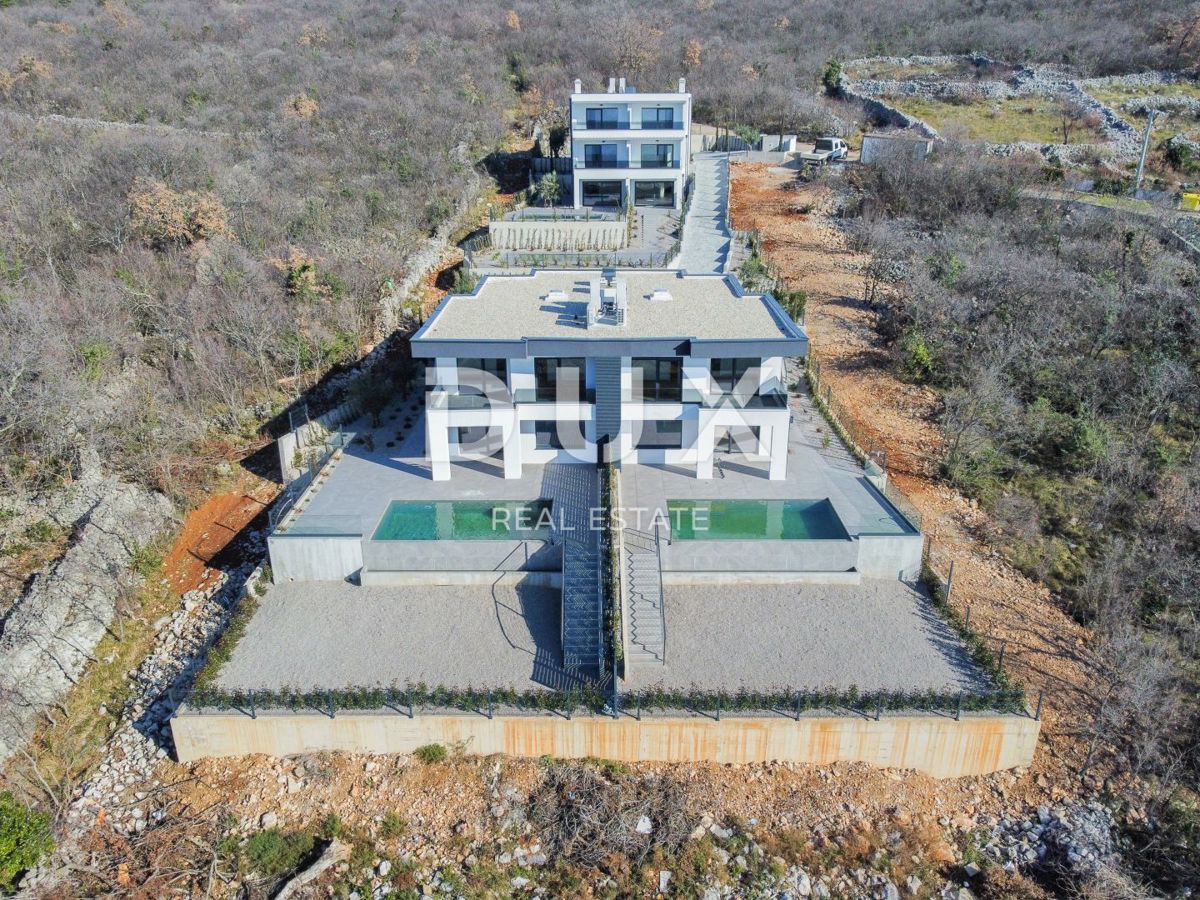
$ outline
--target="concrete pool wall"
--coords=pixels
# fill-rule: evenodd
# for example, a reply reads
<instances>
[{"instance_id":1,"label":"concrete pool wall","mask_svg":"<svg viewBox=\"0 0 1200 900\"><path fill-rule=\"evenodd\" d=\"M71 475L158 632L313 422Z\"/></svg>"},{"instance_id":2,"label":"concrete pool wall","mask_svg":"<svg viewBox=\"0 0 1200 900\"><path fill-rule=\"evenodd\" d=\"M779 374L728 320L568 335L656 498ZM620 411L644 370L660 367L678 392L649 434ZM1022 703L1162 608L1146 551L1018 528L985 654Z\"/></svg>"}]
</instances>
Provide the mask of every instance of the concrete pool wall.
<instances>
[{"instance_id":1,"label":"concrete pool wall","mask_svg":"<svg viewBox=\"0 0 1200 900\"><path fill-rule=\"evenodd\" d=\"M371 541L360 536L274 534L268 540L274 581L343 581L361 572L362 584L416 583L422 576L437 584L453 573L477 573L485 580L488 573L558 571L561 567L561 544L532 540ZM737 573L753 574L756 580L769 573L809 580L823 574L840 580L849 572L863 577L913 579L920 574L923 540L920 534L900 535L862 535L843 540L698 540L676 541L662 546L662 568L665 581L689 573L702 578L709 576L735 582Z\"/></svg>"}]
</instances>

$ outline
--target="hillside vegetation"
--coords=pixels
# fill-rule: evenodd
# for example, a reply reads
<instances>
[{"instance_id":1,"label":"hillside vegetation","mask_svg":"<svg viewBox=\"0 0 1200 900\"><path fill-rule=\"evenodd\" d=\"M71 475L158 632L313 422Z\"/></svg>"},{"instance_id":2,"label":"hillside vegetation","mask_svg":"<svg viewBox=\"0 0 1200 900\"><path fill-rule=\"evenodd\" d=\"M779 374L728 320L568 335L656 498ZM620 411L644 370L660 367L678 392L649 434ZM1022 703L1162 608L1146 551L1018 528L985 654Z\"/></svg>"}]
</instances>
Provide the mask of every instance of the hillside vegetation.
<instances>
[{"instance_id":1,"label":"hillside vegetation","mask_svg":"<svg viewBox=\"0 0 1200 900\"><path fill-rule=\"evenodd\" d=\"M0 472L14 488L45 488L70 477L83 450L95 450L108 468L157 487L175 491L215 422L225 431L249 430L328 367L349 361L373 330L377 302L418 242L452 213L466 171L500 147L506 133L527 134L531 119L559 118L573 77L595 84L615 73L646 89L688 77L700 119L787 128L829 113L812 94L827 57L852 54L985 50L1006 58L1068 61L1095 75L1158 62L1171 51L1154 30L1178 5L1108 0L1077 10L1057 4L1008 2L977 9L944 0L893 3L781 2L612 3L597 7L519 2L508 8L467 0L452 11L432 1L367 7L340 2L239 4L27 3L0 2L0 104L6 139L0 146L0 292Z\"/></svg>"},{"instance_id":2,"label":"hillside vegetation","mask_svg":"<svg viewBox=\"0 0 1200 900\"><path fill-rule=\"evenodd\" d=\"M1200 274L1195 258L1172 249L1156 220L1099 209L1036 204L1022 196L1042 175L1033 161L980 159L968 148L949 146L927 165L895 164L858 170L856 234L873 255L868 286L898 371L907 379L934 386L939 397L943 476L984 506L996 531L991 537L1016 567L1049 587L1078 619L1093 628L1097 665L1090 691L1088 762L1114 757L1126 771L1158 778L1159 800L1170 807L1178 784L1194 790L1200 763L1196 705L1200 556L1200 319L1196 303ZM1200 847L1193 841L1174 855L1168 885L1176 888L1200 872ZM1152 868L1164 861L1152 853L1144 861Z\"/></svg>"}]
</instances>

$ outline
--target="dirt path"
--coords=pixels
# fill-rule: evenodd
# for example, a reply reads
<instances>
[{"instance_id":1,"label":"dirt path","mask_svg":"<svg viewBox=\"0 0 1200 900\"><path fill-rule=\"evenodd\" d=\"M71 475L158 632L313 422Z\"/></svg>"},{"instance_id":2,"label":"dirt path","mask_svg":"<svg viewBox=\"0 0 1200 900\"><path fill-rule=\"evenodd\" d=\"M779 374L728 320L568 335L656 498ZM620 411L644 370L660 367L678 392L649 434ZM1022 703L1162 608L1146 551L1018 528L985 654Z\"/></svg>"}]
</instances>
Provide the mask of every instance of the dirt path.
<instances>
[{"instance_id":1,"label":"dirt path","mask_svg":"<svg viewBox=\"0 0 1200 900\"><path fill-rule=\"evenodd\" d=\"M875 314L863 300L865 255L854 251L829 214L832 199L827 188L815 185L796 186L792 175L764 164L739 164L733 167L731 209L736 229L760 229L765 255L791 286L808 292L805 327L823 377L843 404L858 411L862 421L887 450L890 475L920 511L932 541L934 566L943 573L955 562L953 601L960 609L970 605L972 628L989 638L993 648L1005 642L1005 666L1033 691L1046 690L1042 737L1033 770L1037 785L1064 790L1074 784L1084 753L1081 731L1086 727L1091 702L1086 690L1091 676L1087 650L1088 632L1059 609L1043 586L1028 579L1005 563L987 539L992 530L987 514L937 477L940 436L936 425L937 395L931 390L901 382L894 374L889 352L875 330Z\"/></svg>"}]
</instances>

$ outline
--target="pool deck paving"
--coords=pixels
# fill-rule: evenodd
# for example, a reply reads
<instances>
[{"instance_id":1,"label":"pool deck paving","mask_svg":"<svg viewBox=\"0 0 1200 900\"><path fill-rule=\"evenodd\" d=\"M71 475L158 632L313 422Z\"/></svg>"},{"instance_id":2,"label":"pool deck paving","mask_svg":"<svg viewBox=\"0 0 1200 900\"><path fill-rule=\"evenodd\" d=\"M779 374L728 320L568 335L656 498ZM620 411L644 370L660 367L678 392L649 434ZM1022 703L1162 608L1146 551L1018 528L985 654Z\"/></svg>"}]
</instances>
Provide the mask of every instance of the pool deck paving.
<instances>
[{"instance_id":1,"label":"pool deck paving","mask_svg":"<svg viewBox=\"0 0 1200 900\"><path fill-rule=\"evenodd\" d=\"M850 535L901 535L915 532L871 484L859 462L845 449L804 393L791 396L792 421L786 479L777 481L768 480L766 459L738 454L719 454L720 465L712 479L696 479L693 466L625 464L621 467L622 502L628 527L648 528L654 510L665 510L667 500L794 499L829 499ZM296 534L306 527L319 527L322 521L357 522L357 531L371 535L392 500L427 501L479 500L523 501L554 496L555 485L563 482L562 468L592 469L588 464L526 464L519 479L504 479L502 461L491 458L453 463L449 481L434 481L425 454L423 408L384 412L384 424L373 429L362 419L348 430L372 435L373 450L360 439L350 445L328 479L290 528ZM413 425L401 435L398 423L407 415L413 416Z\"/></svg>"},{"instance_id":2,"label":"pool deck paving","mask_svg":"<svg viewBox=\"0 0 1200 900\"><path fill-rule=\"evenodd\" d=\"M362 587L346 583L294 583L271 586L217 681L223 689L318 689L414 683L455 687L567 688L579 682L561 667L559 590L531 585ZM986 684L949 628L938 618L921 591L900 581L865 580L859 585L666 587L667 665L632 672L627 688L778 689L832 688L969 690Z\"/></svg>"}]
</instances>

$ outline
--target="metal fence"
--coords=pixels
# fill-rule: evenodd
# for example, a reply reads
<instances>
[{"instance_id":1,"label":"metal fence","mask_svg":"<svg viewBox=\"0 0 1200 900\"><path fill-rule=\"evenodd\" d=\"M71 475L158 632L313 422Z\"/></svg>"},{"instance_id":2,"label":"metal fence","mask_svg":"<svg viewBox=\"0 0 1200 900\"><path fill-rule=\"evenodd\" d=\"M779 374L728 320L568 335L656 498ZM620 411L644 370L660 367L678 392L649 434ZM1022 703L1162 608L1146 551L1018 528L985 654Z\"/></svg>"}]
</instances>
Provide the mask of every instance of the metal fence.
<instances>
[{"instance_id":1,"label":"metal fence","mask_svg":"<svg viewBox=\"0 0 1200 900\"><path fill-rule=\"evenodd\" d=\"M269 532L273 532L336 452L347 447L355 435L342 430L340 426L326 433L319 444L311 444L297 450L301 455L304 471L286 486L268 512ZM303 412L304 421L291 430L309 423L306 406ZM290 422L294 424L298 419L289 412Z\"/></svg>"}]
</instances>

